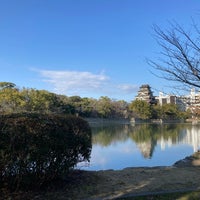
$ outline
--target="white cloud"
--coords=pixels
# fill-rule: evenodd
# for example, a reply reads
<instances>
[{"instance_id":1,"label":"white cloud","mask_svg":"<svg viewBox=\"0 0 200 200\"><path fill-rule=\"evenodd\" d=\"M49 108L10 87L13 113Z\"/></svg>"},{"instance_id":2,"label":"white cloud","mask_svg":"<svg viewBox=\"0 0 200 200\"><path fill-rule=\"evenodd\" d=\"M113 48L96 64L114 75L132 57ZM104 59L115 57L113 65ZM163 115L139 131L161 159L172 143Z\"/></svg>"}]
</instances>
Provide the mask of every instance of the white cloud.
<instances>
[{"instance_id":1,"label":"white cloud","mask_svg":"<svg viewBox=\"0 0 200 200\"><path fill-rule=\"evenodd\" d=\"M138 86L137 85L125 84L121 84L117 86L120 90L125 92L126 93L133 93L137 91L138 90Z\"/></svg>"},{"instance_id":2,"label":"white cloud","mask_svg":"<svg viewBox=\"0 0 200 200\"><path fill-rule=\"evenodd\" d=\"M99 89L109 80L109 77L108 77L103 74L93 74L89 72L69 71L62 71L44 70L40 70L39 72L42 77L44 78L43 81L47 82L53 85L55 91L62 92L60 93L71 92L89 90L91 91Z\"/></svg>"},{"instance_id":3,"label":"white cloud","mask_svg":"<svg viewBox=\"0 0 200 200\"><path fill-rule=\"evenodd\" d=\"M34 69L34 71L38 72L42 78L43 81L52 85L53 87L53 91L57 93L69 95L85 95L85 96L90 93L91 94L102 96L108 95L117 95L135 93L138 89L139 88L135 85L127 84L113 84L111 78L103 73L96 74L89 72L74 71L70 71L64 70L65 71L49 70L38 70Z\"/></svg>"}]
</instances>

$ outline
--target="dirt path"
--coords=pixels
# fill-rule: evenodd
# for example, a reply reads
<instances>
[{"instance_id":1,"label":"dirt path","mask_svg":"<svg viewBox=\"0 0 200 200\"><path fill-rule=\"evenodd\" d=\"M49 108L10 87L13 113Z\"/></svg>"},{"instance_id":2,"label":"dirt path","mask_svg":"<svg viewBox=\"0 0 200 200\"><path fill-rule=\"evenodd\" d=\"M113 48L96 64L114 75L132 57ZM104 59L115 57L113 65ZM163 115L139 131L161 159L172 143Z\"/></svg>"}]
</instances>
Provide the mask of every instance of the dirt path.
<instances>
[{"instance_id":1,"label":"dirt path","mask_svg":"<svg viewBox=\"0 0 200 200\"><path fill-rule=\"evenodd\" d=\"M74 199L88 200L113 199L136 195L158 193L162 193L176 191L184 191L195 190L200 189L200 167L154 167L152 168L129 168L122 170L118 171L110 170L94 172L82 171L76 174L80 181L79 183L76 183L60 191L49 193L45 196L41 196L35 199L58 199L60 200L69 199L76 200Z\"/></svg>"},{"instance_id":2,"label":"dirt path","mask_svg":"<svg viewBox=\"0 0 200 200\"><path fill-rule=\"evenodd\" d=\"M95 198L104 199L110 199L132 195L152 193L159 192L164 192L182 190L188 189L186 190L200 189L200 167L184 167L186 168L168 167L159 168L153 167L155 168L131 168L125 169L121 171L97 172L98 176L100 176L102 181L99 185L97 182L96 189L96 194L89 199L97 199Z\"/></svg>"}]
</instances>

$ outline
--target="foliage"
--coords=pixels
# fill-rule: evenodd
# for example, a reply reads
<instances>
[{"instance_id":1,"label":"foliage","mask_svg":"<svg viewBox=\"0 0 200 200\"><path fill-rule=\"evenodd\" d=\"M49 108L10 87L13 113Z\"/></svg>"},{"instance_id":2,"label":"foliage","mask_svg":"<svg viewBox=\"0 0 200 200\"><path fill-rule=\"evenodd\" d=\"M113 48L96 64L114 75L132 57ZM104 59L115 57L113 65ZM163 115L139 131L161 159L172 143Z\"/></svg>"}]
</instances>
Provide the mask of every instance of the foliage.
<instances>
[{"instance_id":1,"label":"foliage","mask_svg":"<svg viewBox=\"0 0 200 200\"><path fill-rule=\"evenodd\" d=\"M24 109L28 112L35 112L46 113L53 112L57 106L59 107L56 95L45 90L37 90L31 89L27 90L25 89L20 93L24 100ZM58 112L58 109L57 110Z\"/></svg>"},{"instance_id":2,"label":"foliage","mask_svg":"<svg viewBox=\"0 0 200 200\"><path fill-rule=\"evenodd\" d=\"M61 107L61 103L58 98L57 95L44 90L40 90L28 89L19 90L15 88L6 88L2 91L0 91L0 114L26 112L49 113L54 113L52 112L60 113Z\"/></svg>"},{"instance_id":3,"label":"foliage","mask_svg":"<svg viewBox=\"0 0 200 200\"><path fill-rule=\"evenodd\" d=\"M177 105L175 104L164 104L161 106L160 104L154 105L152 105L146 102L146 101L139 100L136 100L132 101L129 107L137 117L141 119L163 119L167 120L182 119L186 119L189 115L189 113L180 111Z\"/></svg>"},{"instance_id":4,"label":"foliage","mask_svg":"<svg viewBox=\"0 0 200 200\"><path fill-rule=\"evenodd\" d=\"M142 119L150 119L152 117L153 111L151 105L145 101L141 100L137 100L137 99L133 101L132 101L130 105L130 109L137 114L138 117Z\"/></svg>"},{"instance_id":5,"label":"foliage","mask_svg":"<svg viewBox=\"0 0 200 200\"><path fill-rule=\"evenodd\" d=\"M51 113L70 114L85 117L93 117L114 118L118 117L123 118L127 118L129 113L128 112L128 103L124 101L118 101L112 100L107 97L101 97L97 100L92 98L82 98L78 96L74 96L68 97L64 95L58 95L44 90L28 89L24 88L21 90L14 88L15 83L4 82L0 82L0 114L16 113L23 112L48 114Z\"/></svg>"},{"instance_id":6,"label":"foliage","mask_svg":"<svg viewBox=\"0 0 200 200\"><path fill-rule=\"evenodd\" d=\"M107 118L105 117L110 117L112 112L112 108L111 99L107 97L101 97L98 102L98 112L100 116L100 117Z\"/></svg>"},{"instance_id":7,"label":"foliage","mask_svg":"<svg viewBox=\"0 0 200 200\"><path fill-rule=\"evenodd\" d=\"M26 114L12 114L10 115L5 115L1 116L0 125L1 128L0 133L0 186L6 185L13 189L21 187L23 188L37 184L39 186L46 182L51 181L65 175L79 162L89 160L91 151L91 131L87 122L78 117L72 116L50 115Z\"/></svg>"},{"instance_id":8,"label":"foliage","mask_svg":"<svg viewBox=\"0 0 200 200\"><path fill-rule=\"evenodd\" d=\"M78 96L74 96L68 97L64 95L58 95L44 90L28 89L24 88L20 90L14 87L6 87L0 91L0 114L18 113L25 112L31 113L50 114L68 114L75 115L83 117L90 117L113 118L128 118L132 116L143 119L158 118L166 119L187 118L189 113L184 112L180 112L176 105L171 104L163 105L164 106L156 105L151 105L144 101L139 100L135 100L130 103L122 100L113 100L106 96L103 96L98 99L88 98L82 98ZM194 114L197 116L200 112L196 109ZM5 85L5 82L0 82L0 84ZM10 83L11 86L15 84Z\"/></svg>"},{"instance_id":9,"label":"foliage","mask_svg":"<svg viewBox=\"0 0 200 200\"><path fill-rule=\"evenodd\" d=\"M20 93L16 88L5 88L2 90L0 90L0 112L3 113L20 112L21 112L22 109L24 105L24 99L22 95Z\"/></svg>"},{"instance_id":10,"label":"foliage","mask_svg":"<svg viewBox=\"0 0 200 200\"><path fill-rule=\"evenodd\" d=\"M14 83L8 82L0 82L0 90L2 90L8 88L14 88L16 85Z\"/></svg>"},{"instance_id":11,"label":"foliage","mask_svg":"<svg viewBox=\"0 0 200 200\"><path fill-rule=\"evenodd\" d=\"M164 119L170 119L168 120L172 119L170 120L174 119L178 119L181 118L181 111L179 111L178 106L175 104L163 104L165 105L160 106L162 105L156 105L154 108L155 112L157 116L157 118Z\"/></svg>"}]
</instances>

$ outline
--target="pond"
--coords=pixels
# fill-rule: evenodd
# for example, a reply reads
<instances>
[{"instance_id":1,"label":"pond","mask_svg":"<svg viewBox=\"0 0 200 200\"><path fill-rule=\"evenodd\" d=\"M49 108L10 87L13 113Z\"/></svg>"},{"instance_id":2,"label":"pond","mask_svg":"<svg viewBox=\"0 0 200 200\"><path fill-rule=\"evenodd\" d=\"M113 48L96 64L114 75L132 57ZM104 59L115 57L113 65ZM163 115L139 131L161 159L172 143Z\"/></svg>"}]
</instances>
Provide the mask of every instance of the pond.
<instances>
[{"instance_id":1,"label":"pond","mask_svg":"<svg viewBox=\"0 0 200 200\"><path fill-rule=\"evenodd\" d=\"M168 166L172 165L177 161L196 152L200 147L200 126L196 125L186 124L138 124L133 125L127 124L107 124L92 125L92 149L90 163L80 163L77 168L88 170L104 170L111 169L118 170L129 167L139 167Z\"/></svg>"}]
</instances>

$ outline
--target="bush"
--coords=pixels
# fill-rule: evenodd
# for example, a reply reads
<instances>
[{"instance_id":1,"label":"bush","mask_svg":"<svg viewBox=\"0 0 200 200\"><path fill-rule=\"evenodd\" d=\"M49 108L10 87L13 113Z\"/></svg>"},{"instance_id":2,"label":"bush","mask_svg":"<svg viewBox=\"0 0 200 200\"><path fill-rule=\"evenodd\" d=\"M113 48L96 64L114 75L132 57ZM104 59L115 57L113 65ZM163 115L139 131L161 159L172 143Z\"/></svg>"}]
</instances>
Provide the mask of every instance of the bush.
<instances>
[{"instance_id":1,"label":"bush","mask_svg":"<svg viewBox=\"0 0 200 200\"><path fill-rule=\"evenodd\" d=\"M4 186L6 185L13 189L33 186L34 184L40 185L52 180L57 179L68 173L77 163L85 160L89 161L91 150L91 130L87 122L81 118L73 116L47 115L28 114L15 114L11 115L5 115L1 116L0 123L1 130L0 131L0 186Z\"/></svg>"}]
</instances>

